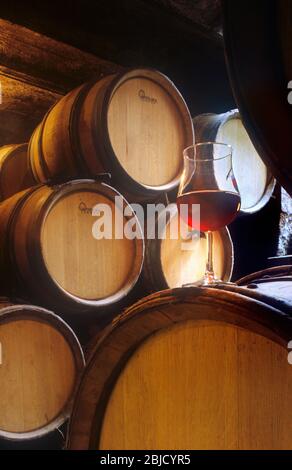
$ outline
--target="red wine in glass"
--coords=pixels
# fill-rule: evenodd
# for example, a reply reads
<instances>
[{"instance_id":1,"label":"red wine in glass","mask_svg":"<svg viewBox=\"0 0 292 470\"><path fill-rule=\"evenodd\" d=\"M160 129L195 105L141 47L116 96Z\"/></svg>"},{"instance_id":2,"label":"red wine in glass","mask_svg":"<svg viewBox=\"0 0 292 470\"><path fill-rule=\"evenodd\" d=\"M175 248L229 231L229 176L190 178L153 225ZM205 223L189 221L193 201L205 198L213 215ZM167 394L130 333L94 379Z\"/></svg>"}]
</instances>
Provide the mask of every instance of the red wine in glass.
<instances>
[{"instance_id":1,"label":"red wine in glass","mask_svg":"<svg viewBox=\"0 0 292 470\"><path fill-rule=\"evenodd\" d=\"M232 222L240 209L240 194L229 191L219 190L200 190L198 191L192 191L178 196L177 201L178 209L183 220L193 229L205 232L210 231L216 231ZM192 204L196 204L200 205L200 218L196 218L196 211L194 211L194 215L193 217ZM181 211L181 205L185 205L188 206Z\"/></svg>"},{"instance_id":2,"label":"red wine in glass","mask_svg":"<svg viewBox=\"0 0 292 470\"><path fill-rule=\"evenodd\" d=\"M181 177L177 200L177 204L180 216L184 222L186 222L191 229L205 232L206 236L207 252L206 269L201 285L210 286L222 281L216 277L214 272L213 259L213 232L229 224L236 216L240 208L240 196L232 168L232 149L229 145L215 142L205 142L193 145L185 149L183 153L184 159L184 169ZM193 205L200 205L200 218L198 215L197 207L193 209Z\"/></svg>"}]
</instances>

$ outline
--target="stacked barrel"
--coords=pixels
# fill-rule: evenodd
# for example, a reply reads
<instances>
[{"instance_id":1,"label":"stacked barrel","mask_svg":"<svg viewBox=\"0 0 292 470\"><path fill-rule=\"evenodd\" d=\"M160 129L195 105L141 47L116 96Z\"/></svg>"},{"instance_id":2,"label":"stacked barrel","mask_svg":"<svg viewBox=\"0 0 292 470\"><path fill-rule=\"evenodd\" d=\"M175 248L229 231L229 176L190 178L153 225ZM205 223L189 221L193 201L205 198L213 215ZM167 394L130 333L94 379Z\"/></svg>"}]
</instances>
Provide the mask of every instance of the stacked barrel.
<instances>
[{"instance_id":1,"label":"stacked barrel","mask_svg":"<svg viewBox=\"0 0 292 470\"><path fill-rule=\"evenodd\" d=\"M134 210L129 203L154 201L167 191L176 190L183 167L182 149L193 142L193 124L187 107L182 97L170 80L158 72L140 69L117 76L113 75L81 86L64 97L50 109L31 137L29 144L4 146L1 150L0 196L2 200L0 207L1 286L4 293L12 299L25 299L17 302L3 300L0 322L1 360L0 370L2 386L0 404L0 435L14 439L38 437L58 427L69 415L72 398L84 361L80 343L67 322L76 325L76 317L88 327L109 322L114 310L120 308L135 298L134 289L143 267L144 255L144 234ZM112 210L110 220L114 234L118 231L122 236L94 236L94 226L99 223L101 214L94 211L98 203ZM135 226L136 237L124 237L123 231L130 218Z\"/></svg>"},{"instance_id":2,"label":"stacked barrel","mask_svg":"<svg viewBox=\"0 0 292 470\"><path fill-rule=\"evenodd\" d=\"M183 169L182 149L194 143L194 126L186 103L172 82L161 73L146 69L137 69L82 85L65 96L51 108L33 133L29 144L7 146L0 149L0 193L1 197L0 218L1 288L10 299L21 298L22 302L4 300L0 307L0 338L2 351L0 373L2 387L0 397L0 435L15 439L39 436L57 427L68 417L76 384L85 362L79 341L63 317L70 323L74 317L83 318L88 327L108 321L124 307L143 294L167 288L181 287L202 277L206 258L204 233L196 234L185 239L171 237L170 221L180 223L175 204L162 210L142 228L134 204L173 200ZM249 141L237 111L224 115L204 115L194 119L196 140L216 140L231 143L235 149L234 168L243 200L242 210L249 213L261 208L270 197L275 182ZM225 282L231 278L233 264L233 247L229 231L225 228L215 233L215 271ZM110 226L122 236L94 236L94 225L100 223L101 212L95 210L99 204L111 208ZM143 234L151 222L155 229L155 238L149 240ZM124 237L124 230L130 219L136 237ZM246 170L255 177L256 181L245 178ZM165 222L159 234L160 222L164 217ZM188 249L182 249L182 242L188 245ZM250 180L251 187L245 185Z\"/></svg>"}]
</instances>

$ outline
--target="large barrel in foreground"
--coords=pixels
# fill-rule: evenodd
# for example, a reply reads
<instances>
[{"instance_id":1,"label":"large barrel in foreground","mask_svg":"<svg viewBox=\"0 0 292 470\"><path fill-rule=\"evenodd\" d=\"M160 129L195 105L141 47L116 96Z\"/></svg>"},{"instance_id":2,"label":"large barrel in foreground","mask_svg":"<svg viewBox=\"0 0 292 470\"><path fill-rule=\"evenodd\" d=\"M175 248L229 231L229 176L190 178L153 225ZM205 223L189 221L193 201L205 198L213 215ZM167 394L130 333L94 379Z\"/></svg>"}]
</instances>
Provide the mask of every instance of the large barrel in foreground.
<instances>
[{"instance_id":1,"label":"large barrel in foreground","mask_svg":"<svg viewBox=\"0 0 292 470\"><path fill-rule=\"evenodd\" d=\"M36 184L36 181L31 170L28 155L28 144L7 145L0 148L0 200L3 200L19 192Z\"/></svg>"},{"instance_id":2,"label":"large barrel in foreground","mask_svg":"<svg viewBox=\"0 0 292 470\"><path fill-rule=\"evenodd\" d=\"M98 342L89 361L78 390L70 422L68 448L73 449L181 449L292 449L292 411L291 404L292 382L292 368L288 361L287 343L292 337L291 301L282 302L281 310L273 305L273 287L270 291L271 305L262 299L250 298L248 287L237 287L237 292L229 292L224 284L221 289L192 287L165 291L146 297L131 307L118 318ZM291 290L292 283L290 278L286 287Z\"/></svg>"},{"instance_id":3,"label":"large barrel in foreground","mask_svg":"<svg viewBox=\"0 0 292 470\"><path fill-rule=\"evenodd\" d=\"M97 312L98 307L106 307L125 298L134 286L139 275L143 263L144 243L139 223L127 202L116 190L109 185L88 180L80 180L57 186L38 186L11 197L0 205L0 241L2 261L2 283L8 291L17 292L35 299L40 304L58 311L71 313L89 310ZM137 237L132 240L124 235L126 225L131 216L135 223ZM115 206L116 196L120 202ZM99 203L100 210L94 211ZM118 228L119 238L115 236ZM100 232L96 231L100 223ZM123 214L127 208L127 215Z\"/></svg>"},{"instance_id":4,"label":"large barrel in foreground","mask_svg":"<svg viewBox=\"0 0 292 470\"><path fill-rule=\"evenodd\" d=\"M253 213L259 211L269 200L275 187L275 180L272 174L260 158L249 137L242 122L239 112L236 109L222 114L206 114L200 115L194 118L194 124L197 142L214 141L225 143L232 146L232 162L234 174L237 183L241 198L241 211L247 213Z\"/></svg>"},{"instance_id":5,"label":"large barrel in foreground","mask_svg":"<svg viewBox=\"0 0 292 470\"><path fill-rule=\"evenodd\" d=\"M0 437L18 440L35 438L44 435L60 426L70 415L72 404L72 398L75 391L76 385L84 366L83 353L77 338L69 326L52 312L39 307L23 304L14 304L5 299L0 299L0 343L1 347L0 374L1 391L0 396Z\"/></svg>"},{"instance_id":6,"label":"large barrel in foreground","mask_svg":"<svg viewBox=\"0 0 292 470\"><path fill-rule=\"evenodd\" d=\"M58 178L86 175L94 176L103 171L111 173L114 185L124 192L134 195L134 199L141 197L155 197L159 192L172 189L178 185L183 166L182 150L193 143L193 124L187 107L182 97L171 81L161 73L146 69L137 69L118 75L110 75L95 83L86 84L73 91L60 100L48 113L42 122L36 129L31 139L29 149L31 163L36 179L41 182Z\"/></svg>"}]
</instances>

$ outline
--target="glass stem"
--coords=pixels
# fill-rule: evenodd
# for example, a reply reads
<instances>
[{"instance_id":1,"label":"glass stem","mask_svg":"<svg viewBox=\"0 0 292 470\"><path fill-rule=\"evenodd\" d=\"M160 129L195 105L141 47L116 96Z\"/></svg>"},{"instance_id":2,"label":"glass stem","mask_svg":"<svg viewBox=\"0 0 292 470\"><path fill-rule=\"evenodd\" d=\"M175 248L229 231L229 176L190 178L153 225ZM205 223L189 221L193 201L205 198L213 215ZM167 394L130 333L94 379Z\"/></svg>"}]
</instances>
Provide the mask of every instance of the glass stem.
<instances>
[{"instance_id":1,"label":"glass stem","mask_svg":"<svg viewBox=\"0 0 292 470\"><path fill-rule=\"evenodd\" d=\"M204 284L207 285L213 282L215 282L215 277L213 265L213 234L210 230L206 232L207 252L207 257L206 270L204 278Z\"/></svg>"}]
</instances>

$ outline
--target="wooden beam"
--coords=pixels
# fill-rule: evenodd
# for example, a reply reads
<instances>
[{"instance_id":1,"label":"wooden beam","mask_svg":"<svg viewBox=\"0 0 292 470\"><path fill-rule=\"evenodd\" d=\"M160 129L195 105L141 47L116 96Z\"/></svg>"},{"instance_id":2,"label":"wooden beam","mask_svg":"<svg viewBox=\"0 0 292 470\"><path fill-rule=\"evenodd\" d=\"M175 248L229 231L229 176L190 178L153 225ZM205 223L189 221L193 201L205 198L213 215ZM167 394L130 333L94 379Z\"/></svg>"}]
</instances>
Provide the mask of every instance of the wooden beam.
<instances>
[{"instance_id":1,"label":"wooden beam","mask_svg":"<svg viewBox=\"0 0 292 470\"><path fill-rule=\"evenodd\" d=\"M10 0L1 5L1 17L25 26L33 30L69 44L108 60L127 66L135 67L139 65L161 67L167 61L170 54L182 53L187 56L193 51L204 49L223 49L223 43L222 38L212 30L191 21L189 15L178 14L173 8L165 8L154 0L76 0L72 2L59 2L58 8L53 8L51 0L44 0L37 2L30 0ZM209 4L204 11L210 13ZM193 0L185 0L181 3L193 2ZM209 2L217 0L204 0Z\"/></svg>"},{"instance_id":2,"label":"wooden beam","mask_svg":"<svg viewBox=\"0 0 292 470\"><path fill-rule=\"evenodd\" d=\"M0 69L1 95L0 114L0 146L9 143L20 143L28 140L32 132L49 108L66 93L82 83L94 78L98 79L104 75L121 71L122 67L73 47L32 31L25 27L13 24L0 18Z\"/></svg>"},{"instance_id":3,"label":"wooden beam","mask_svg":"<svg viewBox=\"0 0 292 470\"><path fill-rule=\"evenodd\" d=\"M47 37L22 26L14 24L6 20L0 19L0 59L1 73L14 78L22 80L44 89L57 93L64 94L78 85L95 77L98 79L104 75L121 71L122 67L109 61L101 59L93 55L66 44Z\"/></svg>"},{"instance_id":4,"label":"wooden beam","mask_svg":"<svg viewBox=\"0 0 292 470\"><path fill-rule=\"evenodd\" d=\"M31 134L38 123L47 111L62 95L43 89L23 81L2 75L0 76L2 93L2 101L0 105L0 146L11 143L20 143L25 142L29 139Z\"/></svg>"},{"instance_id":5,"label":"wooden beam","mask_svg":"<svg viewBox=\"0 0 292 470\"><path fill-rule=\"evenodd\" d=\"M205 31L205 35L214 36L215 38L217 34L219 40L223 41L222 22L222 12L220 0L150 0L154 3L156 3L167 10L171 11L180 16L186 21L195 25L201 27L201 32Z\"/></svg>"}]
</instances>

